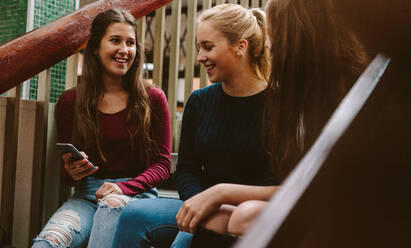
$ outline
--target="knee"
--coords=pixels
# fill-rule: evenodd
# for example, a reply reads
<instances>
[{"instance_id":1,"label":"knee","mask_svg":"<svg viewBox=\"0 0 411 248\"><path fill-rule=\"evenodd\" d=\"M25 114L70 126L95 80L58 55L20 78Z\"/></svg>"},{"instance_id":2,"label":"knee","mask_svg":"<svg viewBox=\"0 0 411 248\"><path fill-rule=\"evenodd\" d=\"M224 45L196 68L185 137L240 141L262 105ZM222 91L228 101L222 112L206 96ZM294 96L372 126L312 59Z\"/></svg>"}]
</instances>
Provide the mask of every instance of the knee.
<instances>
[{"instance_id":1,"label":"knee","mask_svg":"<svg viewBox=\"0 0 411 248\"><path fill-rule=\"evenodd\" d=\"M99 201L99 205L104 207L105 206L111 208L124 208L127 204L129 200L129 197L124 195L123 195L111 194L113 195L109 195L103 198Z\"/></svg>"},{"instance_id":2,"label":"knee","mask_svg":"<svg viewBox=\"0 0 411 248\"><path fill-rule=\"evenodd\" d=\"M236 207L231 216L228 225L228 232L237 235L243 235L252 224L257 216L261 213L268 203L264 201L258 201L252 200L254 201L248 201L244 202Z\"/></svg>"},{"instance_id":3,"label":"knee","mask_svg":"<svg viewBox=\"0 0 411 248\"><path fill-rule=\"evenodd\" d=\"M51 247L69 247L73 240L72 231L76 232L80 232L81 227L79 214L73 210L63 210L53 215L49 222L46 226L34 241L37 242L43 241L48 243Z\"/></svg>"}]
</instances>

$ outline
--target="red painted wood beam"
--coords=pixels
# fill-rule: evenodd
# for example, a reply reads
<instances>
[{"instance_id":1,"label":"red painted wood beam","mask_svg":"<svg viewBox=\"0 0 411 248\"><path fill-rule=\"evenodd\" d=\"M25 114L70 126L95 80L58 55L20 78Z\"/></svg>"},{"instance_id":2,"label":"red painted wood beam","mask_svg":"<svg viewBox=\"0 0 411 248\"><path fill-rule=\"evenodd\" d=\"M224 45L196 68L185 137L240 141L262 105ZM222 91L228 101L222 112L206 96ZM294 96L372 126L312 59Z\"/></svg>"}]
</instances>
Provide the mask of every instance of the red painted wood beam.
<instances>
[{"instance_id":1,"label":"red painted wood beam","mask_svg":"<svg viewBox=\"0 0 411 248\"><path fill-rule=\"evenodd\" d=\"M88 5L51 23L34 30L8 42L0 46L0 93L3 93L64 59L74 54L84 47L89 36L89 32L92 21L97 14L111 7L116 7L125 9L131 12L137 18L147 15L156 9L172 1L173 0L102 0Z\"/></svg>"}]
</instances>

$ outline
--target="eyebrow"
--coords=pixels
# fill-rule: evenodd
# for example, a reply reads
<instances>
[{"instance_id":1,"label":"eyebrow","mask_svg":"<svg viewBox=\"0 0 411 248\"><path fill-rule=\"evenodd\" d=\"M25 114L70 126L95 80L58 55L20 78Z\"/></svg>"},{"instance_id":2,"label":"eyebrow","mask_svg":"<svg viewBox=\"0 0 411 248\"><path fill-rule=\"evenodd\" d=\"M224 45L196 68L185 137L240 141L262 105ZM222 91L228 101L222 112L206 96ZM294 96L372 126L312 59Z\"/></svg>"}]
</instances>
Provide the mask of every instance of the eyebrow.
<instances>
[{"instance_id":1,"label":"eyebrow","mask_svg":"<svg viewBox=\"0 0 411 248\"><path fill-rule=\"evenodd\" d=\"M108 37L113 38L120 38L123 36L119 35L111 35ZM133 37L129 36L129 37L126 38L129 39L135 40L135 37Z\"/></svg>"},{"instance_id":2,"label":"eyebrow","mask_svg":"<svg viewBox=\"0 0 411 248\"><path fill-rule=\"evenodd\" d=\"M213 43L211 41L205 40L206 41L197 42L198 45L204 45L208 43Z\"/></svg>"}]
</instances>

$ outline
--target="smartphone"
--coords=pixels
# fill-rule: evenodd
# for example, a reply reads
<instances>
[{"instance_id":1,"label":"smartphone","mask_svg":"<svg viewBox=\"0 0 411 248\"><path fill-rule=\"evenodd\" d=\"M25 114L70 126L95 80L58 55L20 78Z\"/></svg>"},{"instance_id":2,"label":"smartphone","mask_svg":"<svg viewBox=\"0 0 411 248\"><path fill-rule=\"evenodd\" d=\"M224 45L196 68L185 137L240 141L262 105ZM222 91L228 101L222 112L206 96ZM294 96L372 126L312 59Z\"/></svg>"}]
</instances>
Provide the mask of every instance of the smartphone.
<instances>
[{"instance_id":1,"label":"smartphone","mask_svg":"<svg viewBox=\"0 0 411 248\"><path fill-rule=\"evenodd\" d=\"M76 161L84 159L84 157L72 144L68 143L56 143L56 145L60 151L62 155L67 153L71 153L72 155L72 161Z\"/></svg>"}]
</instances>

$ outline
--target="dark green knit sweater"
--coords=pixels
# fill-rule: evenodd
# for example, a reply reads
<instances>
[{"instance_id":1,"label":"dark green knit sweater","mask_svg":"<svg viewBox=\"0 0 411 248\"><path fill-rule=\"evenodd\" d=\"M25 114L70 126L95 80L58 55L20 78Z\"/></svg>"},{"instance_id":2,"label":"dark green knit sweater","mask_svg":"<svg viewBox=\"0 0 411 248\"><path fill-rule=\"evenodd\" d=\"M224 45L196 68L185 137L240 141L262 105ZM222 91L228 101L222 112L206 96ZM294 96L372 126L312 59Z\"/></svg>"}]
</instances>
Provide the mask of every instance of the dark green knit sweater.
<instances>
[{"instance_id":1,"label":"dark green knit sweater","mask_svg":"<svg viewBox=\"0 0 411 248\"><path fill-rule=\"evenodd\" d=\"M175 175L175 183L181 199L185 200L209 187L219 183L234 183L252 185L273 185L277 184L269 159L263 148L261 129L264 91L250 97L233 97L224 93L221 82L193 92L188 100L184 111L177 167Z\"/></svg>"}]
</instances>

